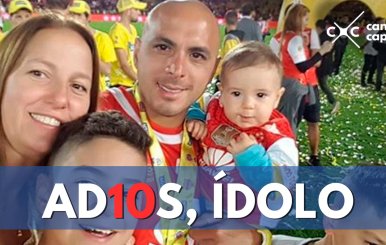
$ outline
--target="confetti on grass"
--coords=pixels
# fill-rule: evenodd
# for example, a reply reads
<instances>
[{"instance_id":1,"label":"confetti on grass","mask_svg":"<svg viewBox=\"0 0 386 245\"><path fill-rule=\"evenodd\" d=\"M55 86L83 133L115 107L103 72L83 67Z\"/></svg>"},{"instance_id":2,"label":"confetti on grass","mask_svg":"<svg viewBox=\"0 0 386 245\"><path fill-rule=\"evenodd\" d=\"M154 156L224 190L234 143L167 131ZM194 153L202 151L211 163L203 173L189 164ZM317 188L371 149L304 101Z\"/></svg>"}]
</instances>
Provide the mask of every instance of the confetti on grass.
<instances>
[{"instance_id":1,"label":"confetti on grass","mask_svg":"<svg viewBox=\"0 0 386 245\"><path fill-rule=\"evenodd\" d=\"M364 88L360 86L360 76L363 63L363 55L360 50L353 46L348 46L339 75L330 77L329 84L335 95L341 103L341 108L338 114L334 116L330 115L331 106L327 101L323 92L321 92L321 101L322 105L321 118L321 135L320 152L321 160L323 165L337 165L341 166L362 163L376 163L386 165L386 84L382 87L382 92L376 92L373 85ZM303 122L298 133L298 138L300 150L300 159L301 163L305 163L308 159L309 155L309 149L306 131L306 123Z\"/></svg>"}]
</instances>

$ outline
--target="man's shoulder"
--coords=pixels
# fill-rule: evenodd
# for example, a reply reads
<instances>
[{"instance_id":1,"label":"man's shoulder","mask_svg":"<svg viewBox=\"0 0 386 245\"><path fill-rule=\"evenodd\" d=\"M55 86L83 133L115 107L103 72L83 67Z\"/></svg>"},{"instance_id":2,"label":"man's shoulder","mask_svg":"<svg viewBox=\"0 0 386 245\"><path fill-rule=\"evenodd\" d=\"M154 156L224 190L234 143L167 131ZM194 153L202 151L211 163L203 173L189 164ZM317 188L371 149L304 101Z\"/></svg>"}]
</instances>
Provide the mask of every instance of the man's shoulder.
<instances>
[{"instance_id":1,"label":"man's shoulder","mask_svg":"<svg viewBox=\"0 0 386 245\"><path fill-rule=\"evenodd\" d=\"M238 39L239 41L243 41L245 35L244 31L240 30L231 30L233 31L229 31L224 38L224 39L228 40L225 38L228 37L228 39Z\"/></svg>"},{"instance_id":2,"label":"man's shoulder","mask_svg":"<svg viewBox=\"0 0 386 245\"><path fill-rule=\"evenodd\" d=\"M128 89L124 87L115 87L109 89L102 93L100 97L100 102L99 100L101 110L118 110L127 114L132 118L133 118L134 114L137 114L138 106L132 93L131 89Z\"/></svg>"},{"instance_id":3,"label":"man's shoulder","mask_svg":"<svg viewBox=\"0 0 386 245\"><path fill-rule=\"evenodd\" d=\"M101 31L96 30L95 35L94 33L94 38L96 41L97 42L106 42L111 40L110 36L106 33Z\"/></svg>"},{"instance_id":4,"label":"man's shoulder","mask_svg":"<svg viewBox=\"0 0 386 245\"><path fill-rule=\"evenodd\" d=\"M133 34L136 35L137 35L137 30L135 25L134 24L130 24L129 28L130 28L129 32L133 35Z\"/></svg>"},{"instance_id":5,"label":"man's shoulder","mask_svg":"<svg viewBox=\"0 0 386 245\"><path fill-rule=\"evenodd\" d=\"M244 25L257 25L257 21L256 23L253 19L250 18L242 17L239 22L239 24Z\"/></svg>"},{"instance_id":6,"label":"man's shoulder","mask_svg":"<svg viewBox=\"0 0 386 245\"><path fill-rule=\"evenodd\" d=\"M128 32L128 31L124 25L121 23L117 22L113 24L110 29L110 33L123 33Z\"/></svg>"}]
</instances>

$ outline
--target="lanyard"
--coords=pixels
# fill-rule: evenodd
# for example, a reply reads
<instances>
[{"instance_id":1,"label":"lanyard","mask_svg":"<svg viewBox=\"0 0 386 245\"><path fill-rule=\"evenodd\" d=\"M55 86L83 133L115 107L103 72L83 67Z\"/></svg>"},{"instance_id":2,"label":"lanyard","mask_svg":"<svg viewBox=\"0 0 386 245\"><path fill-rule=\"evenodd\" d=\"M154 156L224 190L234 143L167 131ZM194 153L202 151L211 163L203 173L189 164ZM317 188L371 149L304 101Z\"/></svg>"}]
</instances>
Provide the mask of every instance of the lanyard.
<instances>
[{"instance_id":1,"label":"lanyard","mask_svg":"<svg viewBox=\"0 0 386 245\"><path fill-rule=\"evenodd\" d=\"M177 163L177 175L176 183L180 184L183 188L179 194L179 199L183 205L185 212L191 208L194 208L193 202L194 198L197 174L197 168L178 168L181 167L190 167L197 166L194 149L184 123L183 131L183 135L181 148L180 159ZM167 165L166 159L156 135L150 124L146 114L144 106L140 96L138 86L134 85L134 97L140 109L140 117L143 127L152 139L152 143L149 150L152 163L156 167L154 170L157 184L159 188L166 183L172 183L170 173L166 167ZM185 244L185 239L180 238L187 236L187 230L177 230L163 229L162 233L164 244ZM164 228L170 227L173 222L173 227L181 227L186 226L187 222L186 216L182 215L180 218L172 220L161 219L161 226ZM166 210L166 204L159 204Z\"/></svg>"}]
</instances>

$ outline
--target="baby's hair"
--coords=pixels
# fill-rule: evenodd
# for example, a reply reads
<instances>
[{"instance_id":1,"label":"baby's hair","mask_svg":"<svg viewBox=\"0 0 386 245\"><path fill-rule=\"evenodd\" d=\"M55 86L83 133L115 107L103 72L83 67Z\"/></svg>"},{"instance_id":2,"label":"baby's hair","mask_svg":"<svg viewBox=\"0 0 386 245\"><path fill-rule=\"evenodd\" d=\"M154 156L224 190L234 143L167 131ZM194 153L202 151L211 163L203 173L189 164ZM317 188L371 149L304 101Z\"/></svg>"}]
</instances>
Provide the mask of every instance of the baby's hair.
<instances>
[{"instance_id":1,"label":"baby's hair","mask_svg":"<svg viewBox=\"0 0 386 245\"><path fill-rule=\"evenodd\" d=\"M221 81L224 81L224 77L227 72L249 67L257 66L262 65L275 68L280 78L283 76L282 63L279 58L275 55L269 47L259 42L253 41L245 42L240 44L230 51L224 58L221 71L220 78Z\"/></svg>"}]
</instances>

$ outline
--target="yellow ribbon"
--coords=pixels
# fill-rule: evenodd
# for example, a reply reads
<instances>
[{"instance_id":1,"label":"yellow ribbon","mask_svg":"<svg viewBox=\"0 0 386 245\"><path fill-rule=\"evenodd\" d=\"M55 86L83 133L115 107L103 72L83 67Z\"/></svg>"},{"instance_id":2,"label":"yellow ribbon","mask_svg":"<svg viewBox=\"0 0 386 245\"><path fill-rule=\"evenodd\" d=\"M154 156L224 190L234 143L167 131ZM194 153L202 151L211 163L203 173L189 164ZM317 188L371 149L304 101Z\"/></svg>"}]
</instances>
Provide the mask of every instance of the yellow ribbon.
<instances>
[{"instance_id":1,"label":"yellow ribbon","mask_svg":"<svg viewBox=\"0 0 386 245\"><path fill-rule=\"evenodd\" d=\"M160 144L155 133L150 124L141 98L137 84L134 87L134 97L140 108L140 117L143 127L148 133L152 140L152 144L149 150L152 163L156 167L154 170L157 184L159 188L166 183L173 183L167 168L168 165ZM197 174L197 168L190 168L188 169L180 168L178 172L178 176L176 182L183 187L178 198L184 206L185 212L191 208L194 208L193 203L195 191ZM196 158L192 143L184 122L183 134L180 157L180 161L176 164L178 169L179 167L197 166ZM163 238L164 244L170 245L168 244L184 245L186 240L187 230L176 230L164 229L161 230ZM180 227L187 224L186 217L185 215L181 218L171 220L161 219L161 227L170 227L173 222L173 227ZM166 209L165 205L159 205Z\"/></svg>"}]
</instances>

